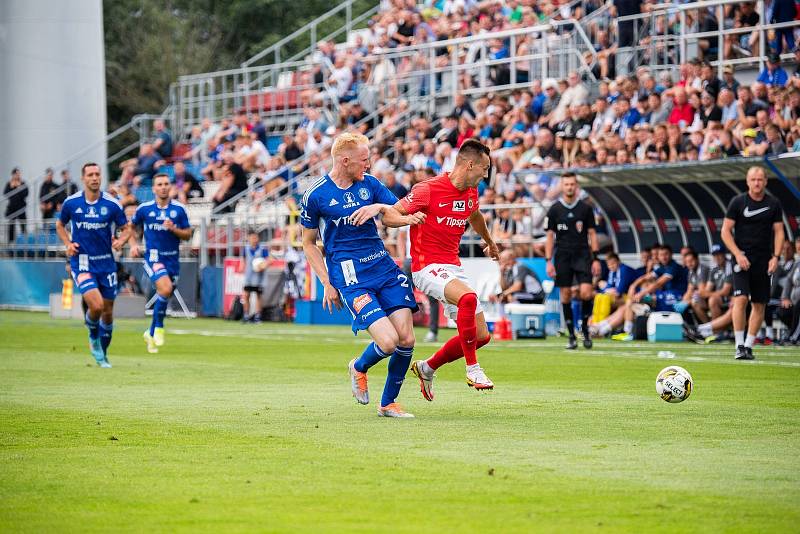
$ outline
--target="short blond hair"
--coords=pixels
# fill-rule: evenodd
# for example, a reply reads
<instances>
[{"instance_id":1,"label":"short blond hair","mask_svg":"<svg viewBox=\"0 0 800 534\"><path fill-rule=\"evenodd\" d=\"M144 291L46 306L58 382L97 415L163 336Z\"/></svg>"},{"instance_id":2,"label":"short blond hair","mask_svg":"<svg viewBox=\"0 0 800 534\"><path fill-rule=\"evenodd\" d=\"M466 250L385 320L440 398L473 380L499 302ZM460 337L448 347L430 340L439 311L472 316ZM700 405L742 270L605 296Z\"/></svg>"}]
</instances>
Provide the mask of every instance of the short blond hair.
<instances>
[{"instance_id":1,"label":"short blond hair","mask_svg":"<svg viewBox=\"0 0 800 534\"><path fill-rule=\"evenodd\" d=\"M363 145L364 146L368 145L369 141L367 137L360 133L346 132L336 137L331 148L331 154L334 158L339 156L342 152L351 150Z\"/></svg>"}]
</instances>

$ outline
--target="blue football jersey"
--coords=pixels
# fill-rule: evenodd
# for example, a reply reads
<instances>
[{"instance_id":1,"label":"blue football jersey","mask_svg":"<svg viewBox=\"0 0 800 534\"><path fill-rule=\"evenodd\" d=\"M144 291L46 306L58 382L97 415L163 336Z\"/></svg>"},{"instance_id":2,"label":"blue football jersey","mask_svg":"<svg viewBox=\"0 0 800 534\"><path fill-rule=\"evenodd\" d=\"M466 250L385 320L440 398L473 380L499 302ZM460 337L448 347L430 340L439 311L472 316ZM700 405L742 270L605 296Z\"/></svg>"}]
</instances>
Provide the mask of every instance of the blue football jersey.
<instances>
[{"instance_id":1,"label":"blue football jersey","mask_svg":"<svg viewBox=\"0 0 800 534\"><path fill-rule=\"evenodd\" d=\"M323 176L308 189L303 197L301 207L301 223L306 228L320 230L326 254L326 261L331 283L335 287L340 288L365 282L371 280L381 280L386 276L387 266L395 264L386 250L377 230L375 222L371 220L360 226L353 226L348 219L355 211L364 206L376 203L394 205L397 201L397 197L377 179L373 175L365 174L363 181L356 182L346 189L339 188L328 175Z\"/></svg>"},{"instance_id":2,"label":"blue football jersey","mask_svg":"<svg viewBox=\"0 0 800 534\"><path fill-rule=\"evenodd\" d=\"M169 218L180 229L185 229L190 227L187 214L184 205L173 200L169 201L165 207L159 207L154 200L140 204L131 221L133 225L143 228L145 247L144 260L152 264L163 262L171 272L176 272L175 268L179 265L179 253L180 239L171 231L164 228L164 222Z\"/></svg>"},{"instance_id":3,"label":"blue football jersey","mask_svg":"<svg viewBox=\"0 0 800 534\"><path fill-rule=\"evenodd\" d=\"M71 240L79 245L78 253L69 259L71 267L74 273L82 272L103 273L116 272L116 265L112 251L112 239L115 227L119 228L125 226L127 222L122 206L115 198L105 192L93 203L87 202L83 191L70 196L64 201L59 218L63 225L72 222Z\"/></svg>"}]
</instances>

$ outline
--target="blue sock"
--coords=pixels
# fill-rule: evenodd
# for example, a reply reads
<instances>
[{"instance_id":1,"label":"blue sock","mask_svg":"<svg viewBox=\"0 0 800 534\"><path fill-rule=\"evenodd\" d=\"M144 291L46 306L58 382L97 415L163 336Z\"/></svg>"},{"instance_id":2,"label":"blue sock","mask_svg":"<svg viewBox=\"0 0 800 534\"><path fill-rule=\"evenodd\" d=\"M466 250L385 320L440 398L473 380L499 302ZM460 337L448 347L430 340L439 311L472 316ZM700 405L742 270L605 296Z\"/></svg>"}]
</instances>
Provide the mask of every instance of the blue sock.
<instances>
[{"instance_id":1,"label":"blue sock","mask_svg":"<svg viewBox=\"0 0 800 534\"><path fill-rule=\"evenodd\" d=\"M394 354L390 357L388 365L388 372L381 401L381 406L387 406L395 401L398 396L406 374L412 359L413 351L413 347L399 347L398 345Z\"/></svg>"},{"instance_id":2,"label":"blue sock","mask_svg":"<svg viewBox=\"0 0 800 534\"><path fill-rule=\"evenodd\" d=\"M354 365L355 369L360 372L366 372L379 361L389 356L383 352L373 341L365 349L361 356L356 361Z\"/></svg>"},{"instance_id":3,"label":"blue sock","mask_svg":"<svg viewBox=\"0 0 800 534\"><path fill-rule=\"evenodd\" d=\"M160 295L157 295L153 308L153 315L150 330L150 336L154 335L155 328L163 328L168 301L168 299L166 299Z\"/></svg>"},{"instance_id":4,"label":"blue sock","mask_svg":"<svg viewBox=\"0 0 800 534\"><path fill-rule=\"evenodd\" d=\"M99 323L99 329L101 345L104 353L106 353L109 346L111 342L113 330L113 322L109 324L104 323L102 320Z\"/></svg>"},{"instance_id":5,"label":"blue sock","mask_svg":"<svg viewBox=\"0 0 800 534\"><path fill-rule=\"evenodd\" d=\"M99 322L95 320L90 319L87 311L85 318L85 323L89 331L89 337L92 339L97 339L99 335Z\"/></svg>"}]
</instances>

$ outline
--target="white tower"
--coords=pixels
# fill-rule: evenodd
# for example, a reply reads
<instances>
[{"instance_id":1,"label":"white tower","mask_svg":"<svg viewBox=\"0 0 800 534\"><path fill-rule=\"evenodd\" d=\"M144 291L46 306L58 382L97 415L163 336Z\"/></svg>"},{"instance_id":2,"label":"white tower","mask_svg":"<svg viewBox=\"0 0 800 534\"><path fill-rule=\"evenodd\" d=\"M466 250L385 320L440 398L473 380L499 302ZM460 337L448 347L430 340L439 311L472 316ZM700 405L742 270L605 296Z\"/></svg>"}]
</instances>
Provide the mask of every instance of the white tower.
<instances>
[{"instance_id":1,"label":"white tower","mask_svg":"<svg viewBox=\"0 0 800 534\"><path fill-rule=\"evenodd\" d=\"M101 141L106 134L106 102L102 0L0 0L0 186L8 181L12 167L19 166L27 183L31 186L40 178L47 167L55 167L57 183L59 171L68 165L74 181L78 181L80 168L84 161L106 162L106 146ZM39 212L32 209L39 189L29 195L29 216ZM94 143L94 148L81 152Z\"/></svg>"}]
</instances>

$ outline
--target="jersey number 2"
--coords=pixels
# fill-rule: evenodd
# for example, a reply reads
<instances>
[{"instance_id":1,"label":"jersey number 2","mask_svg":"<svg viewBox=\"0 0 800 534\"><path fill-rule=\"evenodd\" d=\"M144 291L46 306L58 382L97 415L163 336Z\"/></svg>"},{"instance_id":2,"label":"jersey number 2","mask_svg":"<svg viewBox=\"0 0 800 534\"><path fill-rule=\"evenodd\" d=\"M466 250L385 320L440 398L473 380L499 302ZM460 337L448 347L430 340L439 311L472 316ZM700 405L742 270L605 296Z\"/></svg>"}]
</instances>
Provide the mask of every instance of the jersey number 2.
<instances>
[{"instance_id":1,"label":"jersey number 2","mask_svg":"<svg viewBox=\"0 0 800 534\"><path fill-rule=\"evenodd\" d=\"M409 286L407 279L408 280L407 276L404 274L398 274L397 277L401 282L401 287L406 288L410 287Z\"/></svg>"}]
</instances>

